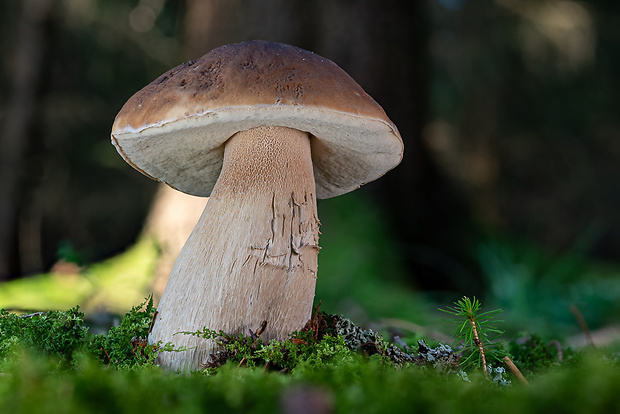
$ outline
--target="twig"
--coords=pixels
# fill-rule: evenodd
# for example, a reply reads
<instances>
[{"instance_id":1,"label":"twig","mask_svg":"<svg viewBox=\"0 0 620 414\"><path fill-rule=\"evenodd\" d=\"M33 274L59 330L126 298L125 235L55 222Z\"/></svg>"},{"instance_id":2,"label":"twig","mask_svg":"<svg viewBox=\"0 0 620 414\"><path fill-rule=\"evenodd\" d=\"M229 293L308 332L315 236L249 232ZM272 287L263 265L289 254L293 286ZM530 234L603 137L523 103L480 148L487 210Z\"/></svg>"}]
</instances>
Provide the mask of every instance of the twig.
<instances>
[{"instance_id":1,"label":"twig","mask_svg":"<svg viewBox=\"0 0 620 414\"><path fill-rule=\"evenodd\" d=\"M267 325L267 320L263 321L259 327L256 331L257 332L252 331L252 329L248 328L249 333L252 340L256 341L259 337L264 331Z\"/></svg>"},{"instance_id":2,"label":"twig","mask_svg":"<svg viewBox=\"0 0 620 414\"><path fill-rule=\"evenodd\" d=\"M21 314L19 313L25 314L29 313L34 316L38 315L39 314L43 314L47 312L45 311L35 311L34 309L30 309L10 308L4 308L5 311L11 314ZM30 315L16 315L19 317L27 317Z\"/></svg>"},{"instance_id":3,"label":"twig","mask_svg":"<svg viewBox=\"0 0 620 414\"><path fill-rule=\"evenodd\" d=\"M559 341L557 340L552 340L549 342L549 346L553 345L554 346L556 347L557 352L558 362L563 362L563 350L561 345Z\"/></svg>"},{"instance_id":4,"label":"twig","mask_svg":"<svg viewBox=\"0 0 620 414\"><path fill-rule=\"evenodd\" d=\"M152 331L155 321L155 320L158 315L158 311L155 311L148 331L148 335L150 335Z\"/></svg>"},{"instance_id":5,"label":"twig","mask_svg":"<svg viewBox=\"0 0 620 414\"><path fill-rule=\"evenodd\" d=\"M313 339L318 342L319 330L319 320L320 308L322 303L323 302L319 300L319 302L315 310L315 311L314 315L312 315L310 320L311 324L311 328L313 333Z\"/></svg>"},{"instance_id":6,"label":"twig","mask_svg":"<svg viewBox=\"0 0 620 414\"><path fill-rule=\"evenodd\" d=\"M393 337L394 341L407 352L409 352L410 348L409 347L400 337L400 336L397 335Z\"/></svg>"},{"instance_id":7,"label":"twig","mask_svg":"<svg viewBox=\"0 0 620 414\"><path fill-rule=\"evenodd\" d=\"M570 309L575 317L587 340L589 345L593 348L596 348L592 337L586 322L582 314L575 304L571 304Z\"/></svg>"},{"instance_id":8,"label":"twig","mask_svg":"<svg viewBox=\"0 0 620 414\"><path fill-rule=\"evenodd\" d=\"M259 328L257 330L255 334L257 337L261 335L264 331L265 330L268 323L267 320L264 320L261 324Z\"/></svg>"},{"instance_id":9,"label":"twig","mask_svg":"<svg viewBox=\"0 0 620 414\"><path fill-rule=\"evenodd\" d=\"M504 364L505 364L511 373L522 383L526 385L530 385L526 379L520 371L513 362L507 355L503 359Z\"/></svg>"},{"instance_id":10,"label":"twig","mask_svg":"<svg viewBox=\"0 0 620 414\"><path fill-rule=\"evenodd\" d=\"M30 318L36 316L44 315L46 313L44 312L37 312L29 314L25 315L21 315L17 317L24 318Z\"/></svg>"},{"instance_id":11,"label":"twig","mask_svg":"<svg viewBox=\"0 0 620 414\"><path fill-rule=\"evenodd\" d=\"M108 353L107 352L104 348L100 348L100 350L102 350L105 354L108 360L108 364L109 362L110 364L111 360Z\"/></svg>"}]
</instances>

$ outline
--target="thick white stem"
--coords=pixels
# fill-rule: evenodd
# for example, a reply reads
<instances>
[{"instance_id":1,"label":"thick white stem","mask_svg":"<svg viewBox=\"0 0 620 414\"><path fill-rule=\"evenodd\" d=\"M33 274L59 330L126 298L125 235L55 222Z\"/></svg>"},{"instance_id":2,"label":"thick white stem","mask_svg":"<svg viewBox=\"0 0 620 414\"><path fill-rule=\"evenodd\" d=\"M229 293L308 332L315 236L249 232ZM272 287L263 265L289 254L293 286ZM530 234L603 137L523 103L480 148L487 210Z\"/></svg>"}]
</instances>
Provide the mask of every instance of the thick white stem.
<instances>
[{"instance_id":1,"label":"thick white stem","mask_svg":"<svg viewBox=\"0 0 620 414\"><path fill-rule=\"evenodd\" d=\"M158 307L158 312L149 340L152 344L158 341L193 348L184 352L162 352L158 359L160 364L171 369L199 369L218 348L213 342L187 335L174 334L181 331L196 331L204 327L233 334L254 332L265 319L268 323L262 339L286 339L289 333L302 328L311 315L316 280L319 225L316 209L315 187L308 134L284 127L260 127L235 134L226 144L223 167L220 176L202 215L178 257Z\"/></svg>"}]
</instances>

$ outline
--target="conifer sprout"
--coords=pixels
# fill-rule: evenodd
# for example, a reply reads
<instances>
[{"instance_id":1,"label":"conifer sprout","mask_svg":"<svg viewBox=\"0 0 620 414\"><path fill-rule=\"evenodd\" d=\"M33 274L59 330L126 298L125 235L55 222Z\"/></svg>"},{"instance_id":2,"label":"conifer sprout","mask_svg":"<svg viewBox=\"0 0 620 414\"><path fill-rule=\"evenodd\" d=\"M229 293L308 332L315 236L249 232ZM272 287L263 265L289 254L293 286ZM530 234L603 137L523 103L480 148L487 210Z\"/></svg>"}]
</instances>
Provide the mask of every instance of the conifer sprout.
<instances>
[{"instance_id":1,"label":"conifer sprout","mask_svg":"<svg viewBox=\"0 0 620 414\"><path fill-rule=\"evenodd\" d=\"M488 336L489 332L499 336L504 332L489 324L494 316L501 312L500 309L479 313L482 304L474 297L472 301L469 297L464 297L453 304L456 306L438 309L455 317L446 321L458 324L458 329L452 334L458 341L462 341L464 358L460 362L461 366L465 367L471 365L475 360L477 365L481 365L484 374L488 379L490 365L486 362L492 360L499 361L504 356L502 351L497 349L499 344L491 342Z\"/></svg>"},{"instance_id":2,"label":"conifer sprout","mask_svg":"<svg viewBox=\"0 0 620 414\"><path fill-rule=\"evenodd\" d=\"M190 61L168 71L129 99L116 117L112 130L112 142L125 160L143 174L188 194L210 198L201 217L178 257L161 299L149 339L151 343L163 342L190 349L185 352L162 352L157 361L169 369L197 369L206 364L218 348L214 341L175 333L206 328L233 334L256 330L265 319L269 323L262 335L263 340L286 339L291 332L302 328L311 316L316 281L319 229L316 200L341 195L382 176L402 160L403 144L397 129L379 105L350 77L334 63L313 53L291 46L260 40L218 47L196 61Z\"/></svg>"}]
</instances>

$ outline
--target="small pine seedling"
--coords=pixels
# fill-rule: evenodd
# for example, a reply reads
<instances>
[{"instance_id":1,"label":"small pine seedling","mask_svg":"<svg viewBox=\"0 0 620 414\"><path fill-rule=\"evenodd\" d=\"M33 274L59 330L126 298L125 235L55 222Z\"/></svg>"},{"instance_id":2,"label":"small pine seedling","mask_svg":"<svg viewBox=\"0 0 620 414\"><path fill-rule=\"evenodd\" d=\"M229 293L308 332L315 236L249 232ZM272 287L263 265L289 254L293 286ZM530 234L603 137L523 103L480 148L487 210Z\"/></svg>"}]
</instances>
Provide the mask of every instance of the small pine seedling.
<instances>
[{"instance_id":1,"label":"small pine seedling","mask_svg":"<svg viewBox=\"0 0 620 414\"><path fill-rule=\"evenodd\" d=\"M500 309L479 313L482 304L474 297L473 301L466 297L464 297L455 303L455 306L439 310L454 316L456 318L447 319L449 322L458 324L459 326L452 335L455 339L455 343L459 342L463 342L463 352L464 358L461 362L461 366L466 367L473 365L475 360L475 366L482 366L485 375L488 379L487 365L487 361L491 359L499 361L504 356L501 350L497 348L497 344L491 342L487 333L496 333L495 339L504 332L490 325L491 322L502 322L500 321L493 321L493 317L502 311Z\"/></svg>"}]
</instances>

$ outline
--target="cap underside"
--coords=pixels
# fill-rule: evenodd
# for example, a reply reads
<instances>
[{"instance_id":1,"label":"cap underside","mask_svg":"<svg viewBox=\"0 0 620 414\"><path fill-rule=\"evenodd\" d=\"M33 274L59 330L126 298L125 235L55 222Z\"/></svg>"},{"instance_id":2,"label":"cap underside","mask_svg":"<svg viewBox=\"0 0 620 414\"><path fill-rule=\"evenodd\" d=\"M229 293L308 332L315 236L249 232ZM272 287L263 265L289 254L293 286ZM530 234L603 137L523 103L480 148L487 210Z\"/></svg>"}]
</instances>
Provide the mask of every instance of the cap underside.
<instances>
[{"instance_id":1,"label":"cap underside","mask_svg":"<svg viewBox=\"0 0 620 414\"><path fill-rule=\"evenodd\" d=\"M402 159L403 144L394 125L386 121L322 108L299 105L260 105L230 107L179 118L144 126L138 129L127 127L112 131L113 143L126 160L143 173L185 193L198 196L209 196L219 175L222 165L225 142L237 132L264 125L275 125L298 129L311 134L312 158L318 198L329 198L349 192L368 182L375 180L397 165Z\"/></svg>"}]
</instances>

